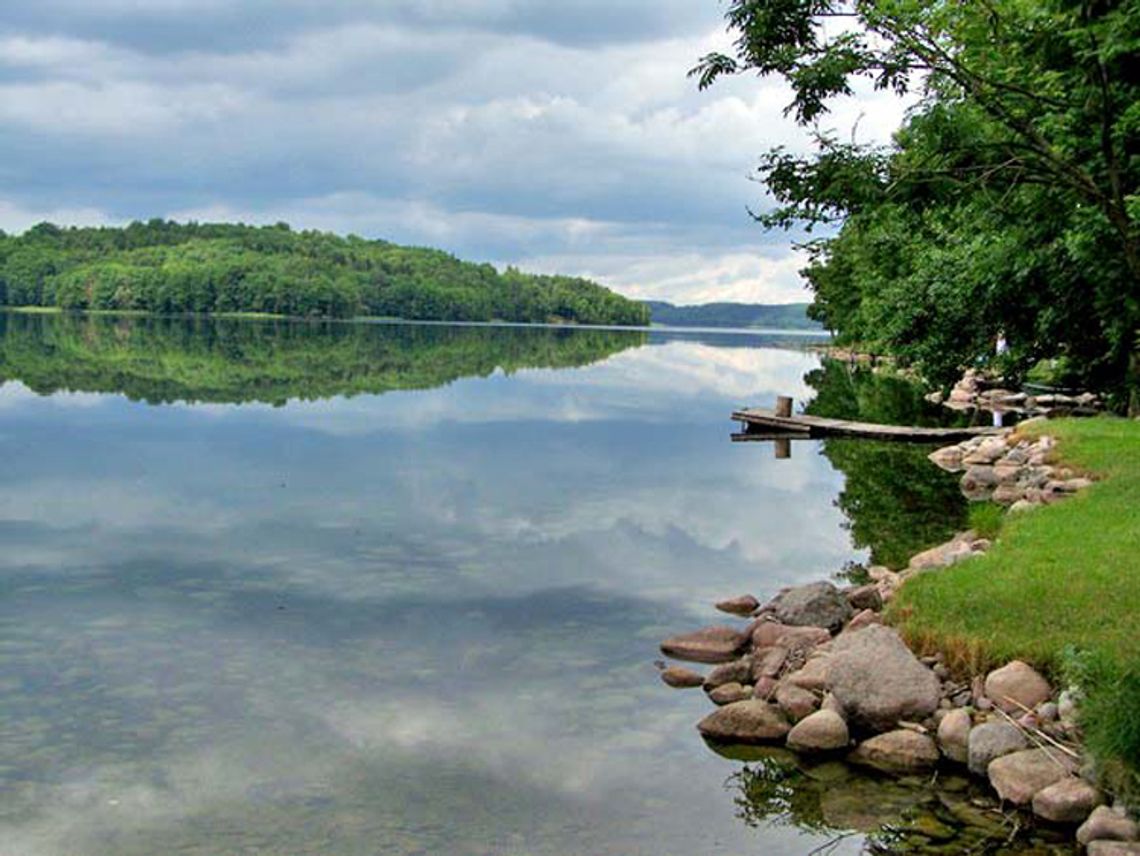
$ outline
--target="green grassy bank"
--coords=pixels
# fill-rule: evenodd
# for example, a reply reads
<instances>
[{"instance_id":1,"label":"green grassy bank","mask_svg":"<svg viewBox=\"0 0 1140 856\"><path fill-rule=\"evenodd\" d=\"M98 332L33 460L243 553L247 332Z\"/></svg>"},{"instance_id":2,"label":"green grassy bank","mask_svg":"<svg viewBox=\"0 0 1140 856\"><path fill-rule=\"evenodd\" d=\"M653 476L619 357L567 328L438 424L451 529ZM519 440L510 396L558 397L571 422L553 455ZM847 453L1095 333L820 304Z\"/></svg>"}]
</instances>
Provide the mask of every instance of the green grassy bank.
<instances>
[{"instance_id":1,"label":"green grassy bank","mask_svg":"<svg viewBox=\"0 0 1140 856\"><path fill-rule=\"evenodd\" d=\"M1058 438L1057 461L1098 479L1091 488L1064 502L1006 518L994 547L986 556L909 581L891 605L890 618L918 648L943 650L959 668L976 672L1015 657L1035 664L1058 680L1075 681L1088 693L1082 716L1088 746L1115 787L1140 792L1140 428L1140 422L1106 417L1092 420L1058 420L1025 428L1026 433L1047 433Z\"/></svg>"}]
</instances>

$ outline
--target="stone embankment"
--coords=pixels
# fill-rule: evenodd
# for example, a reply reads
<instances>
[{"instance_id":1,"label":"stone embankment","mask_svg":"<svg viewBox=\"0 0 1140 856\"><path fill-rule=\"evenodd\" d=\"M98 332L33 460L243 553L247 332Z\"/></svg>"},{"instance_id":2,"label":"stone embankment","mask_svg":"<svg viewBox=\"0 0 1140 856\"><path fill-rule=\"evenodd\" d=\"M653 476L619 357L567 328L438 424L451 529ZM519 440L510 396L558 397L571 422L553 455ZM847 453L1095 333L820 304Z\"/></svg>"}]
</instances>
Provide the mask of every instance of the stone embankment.
<instances>
[{"instance_id":1,"label":"stone embankment","mask_svg":"<svg viewBox=\"0 0 1140 856\"><path fill-rule=\"evenodd\" d=\"M1103 404L1096 394L1086 392L1075 395L1057 394L1052 393L1035 395L1003 388L1000 379L991 379L970 368L945 397L940 390L925 396L930 403L941 404L955 410L980 410L1006 412L1031 415L1091 415L1103 410Z\"/></svg>"},{"instance_id":2,"label":"stone embankment","mask_svg":"<svg viewBox=\"0 0 1140 856\"><path fill-rule=\"evenodd\" d=\"M1119 806L1110 809L1081 750L1077 692L1060 692L1028 664L1016 660L984 675L968 677L951 674L941 655L918 657L883 619L881 610L905 581L916 574L930 573L985 552L990 543L968 532L912 558L907 569L871 568L871 584L841 589L826 581L784 590L764 605L749 594L716 604L721 611L753 619L746 627L716 626L669 638L660 647L671 658L712 665L706 674L676 664L661 671L662 679L672 687L702 687L717 707L696 726L708 741L731 744L777 744L810 756L838 755L853 764L896 775L930 772L940 765L956 765L986 779L1004 803L1029 811L1047 822L1077 826L1077 839L1092 853L1140 854L1137 826ZM1002 470L993 487L1012 485L1020 493L1009 502L1033 504L1067 496L1081 487L1048 464L1051 440L1019 441L1013 438L987 438L940 450L931 457L948 468Z\"/></svg>"}]
</instances>

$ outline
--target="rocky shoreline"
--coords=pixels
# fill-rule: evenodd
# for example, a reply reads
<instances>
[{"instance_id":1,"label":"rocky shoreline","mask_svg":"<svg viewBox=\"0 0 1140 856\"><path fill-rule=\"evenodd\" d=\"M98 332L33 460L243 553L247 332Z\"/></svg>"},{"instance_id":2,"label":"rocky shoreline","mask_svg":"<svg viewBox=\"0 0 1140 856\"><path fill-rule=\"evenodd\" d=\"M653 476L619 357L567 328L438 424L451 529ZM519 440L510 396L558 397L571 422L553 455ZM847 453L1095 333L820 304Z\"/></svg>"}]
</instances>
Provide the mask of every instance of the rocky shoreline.
<instances>
[{"instance_id":1,"label":"rocky shoreline","mask_svg":"<svg viewBox=\"0 0 1140 856\"><path fill-rule=\"evenodd\" d=\"M716 604L719 610L751 620L745 627L715 626L672 637L661 644L661 652L672 659L712 665L706 675L682 664L662 668L661 679L671 687L702 687L717 708L696 725L703 737L714 744L780 746L809 758L833 757L889 775L930 774L940 768L957 768L985 780L1005 805L1029 812L1047 823L1075 826L1076 840L1092 854L1140 854L1140 830L1121 805L1110 806L1096 783L1096 771L1082 751L1077 689L1059 691L1028 664L1015 660L982 676L953 675L941 655L919 657L883 619L881 610L908 578L943 568L986 551L990 543L967 531L948 542L914 556L905 569L870 568L868 584L840 589L828 581L783 590L765 604L748 594ZM1012 434L976 439L932 453L931 460L947 469L964 472L962 488L972 498L979 498L978 483L986 483L986 496L1018 510L1068 497L1092 483L1049 463L1053 442L1047 436L1031 443Z\"/></svg>"}]
</instances>

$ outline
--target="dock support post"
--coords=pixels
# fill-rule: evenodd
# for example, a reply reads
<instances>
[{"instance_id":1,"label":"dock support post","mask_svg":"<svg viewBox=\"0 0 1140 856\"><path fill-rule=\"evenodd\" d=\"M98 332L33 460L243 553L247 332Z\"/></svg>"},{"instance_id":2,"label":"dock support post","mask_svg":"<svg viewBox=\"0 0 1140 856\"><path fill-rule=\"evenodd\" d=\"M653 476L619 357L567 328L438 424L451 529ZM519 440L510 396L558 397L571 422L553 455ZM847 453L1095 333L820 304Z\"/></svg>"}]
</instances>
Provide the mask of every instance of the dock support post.
<instances>
[{"instance_id":1,"label":"dock support post","mask_svg":"<svg viewBox=\"0 0 1140 856\"><path fill-rule=\"evenodd\" d=\"M777 460L791 459L791 440L787 438L779 438L774 441L774 455Z\"/></svg>"},{"instance_id":2,"label":"dock support post","mask_svg":"<svg viewBox=\"0 0 1140 856\"><path fill-rule=\"evenodd\" d=\"M790 418L792 415L792 409L793 399L788 396L778 396L776 400L775 415L782 418Z\"/></svg>"}]
</instances>

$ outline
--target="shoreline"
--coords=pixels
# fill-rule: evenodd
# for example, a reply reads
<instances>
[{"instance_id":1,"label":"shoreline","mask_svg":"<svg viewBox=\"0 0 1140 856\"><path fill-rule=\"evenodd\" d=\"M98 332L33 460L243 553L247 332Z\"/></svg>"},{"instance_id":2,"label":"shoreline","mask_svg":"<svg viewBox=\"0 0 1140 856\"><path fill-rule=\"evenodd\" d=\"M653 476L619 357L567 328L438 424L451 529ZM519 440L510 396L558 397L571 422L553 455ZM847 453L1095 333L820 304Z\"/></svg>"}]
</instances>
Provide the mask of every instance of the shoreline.
<instances>
[{"instance_id":1,"label":"shoreline","mask_svg":"<svg viewBox=\"0 0 1140 856\"><path fill-rule=\"evenodd\" d=\"M716 604L719 610L754 619L742 632L724 626L674 637L661 644L666 656L716 664L707 676L677 665L661 673L669 686L702 686L718 708L697 726L707 741L719 745L738 743L786 747L806 759L835 758L896 777L965 765L972 775L985 780L1001 799L1049 823L1077 827L1081 845L1107 838L1134 840L1140 833L1120 802L1110 809L1082 741L1078 690L1053 686L1027 662L1014 658L995 669L971 669L954 652L936 651L890 626L901 618L891 602L907 582L990 551L991 542L970 531L912 557L906 569L871 568L867 585L838 590L829 581L786 589L762 607L750 594ZM1019 510L1076 495L1093 483L1066 471L1065 462L1053 467L1054 440L1046 435L1031 441L1011 429L1000 439L982 438L938 450L929 457L941 466L949 456L977 467L1005 468L1003 482L1038 492L1029 503L1021 493ZM1044 475L1070 476L1073 485L1050 478L1052 493L1035 484Z\"/></svg>"}]
</instances>

